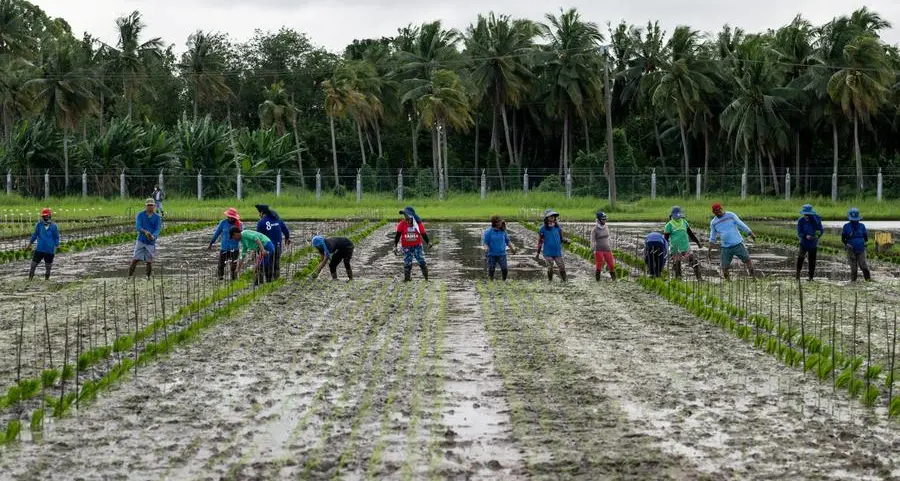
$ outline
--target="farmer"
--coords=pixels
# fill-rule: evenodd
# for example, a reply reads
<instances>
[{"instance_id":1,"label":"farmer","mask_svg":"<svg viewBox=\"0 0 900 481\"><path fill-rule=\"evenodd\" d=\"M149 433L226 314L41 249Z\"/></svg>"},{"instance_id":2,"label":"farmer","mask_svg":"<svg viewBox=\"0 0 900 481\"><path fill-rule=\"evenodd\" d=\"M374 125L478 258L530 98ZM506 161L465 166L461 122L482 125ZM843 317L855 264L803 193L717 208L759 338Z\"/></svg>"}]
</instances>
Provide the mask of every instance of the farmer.
<instances>
[{"instance_id":1,"label":"farmer","mask_svg":"<svg viewBox=\"0 0 900 481\"><path fill-rule=\"evenodd\" d=\"M272 242L275 247L275 252L268 265L271 272L267 273L267 278L276 279L280 277L280 261L283 249L282 244L282 239L285 245L290 245L290 232L286 224L275 211L265 204L255 205L260 217L257 226L257 231L266 235Z\"/></svg>"},{"instance_id":2,"label":"farmer","mask_svg":"<svg viewBox=\"0 0 900 481\"><path fill-rule=\"evenodd\" d=\"M544 212L543 223L539 231L539 238L535 260L539 261L542 253L547 263L547 270L548 280L552 282L553 274L553 265L555 262L559 269L560 277L562 282L566 282L567 278L562 249L562 245L570 242L563 237L562 231L558 223L559 213L552 209L548 209Z\"/></svg>"},{"instance_id":3,"label":"farmer","mask_svg":"<svg viewBox=\"0 0 900 481\"><path fill-rule=\"evenodd\" d=\"M601 211L596 212L596 223L591 232L591 248L594 254L595 266L595 278L598 282L601 277L602 269L605 262L612 280L616 280L615 267L615 263L611 248L609 228L607 224L607 215Z\"/></svg>"},{"instance_id":4,"label":"farmer","mask_svg":"<svg viewBox=\"0 0 900 481\"><path fill-rule=\"evenodd\" d=\"M145 210L140 212L136 216L136 228L138 235L133 254L133 259L129 268L129 277L133 275L138 262L146 262L146 275L149 279L152 273L152 261L156 254L156 241L161 231L163 223L160 215L155 213L156 203L152 198L145 199Z\"/></svg>"},{"instance_id":5,"label":"farmer","mask_svg":"<svg viewBox=\"0 0 900 481\"><path fill-rule=\"evenodd\" d=\"M668 248L666 239L664 235L658 232L652 232L645 237L644 256L650 277L661 277L666 261Z\"/></svg>"},{"instance_id":6,"label":"farmer","mask_svg":"<svg viewBox=\"0 0 900 481\"><path fill-rule=\"evenodd\" d=\"M242 231L240 227L235 226L230 229L229 233L229 237L240 245L241 251L241 256L239 269L241 268L248 252L253 251L257 253L256 268L254 286L264 282L272 282L270 274L271 270L267 268L275 252L275 247L271 240L263 234L255 231L247 230Z\"/></svg>"},{"instance_id":7,"label":"farmer","mask_svg":"<svg viewBox=\"0 0 900 481\"><path fill-rule=\"evenodd\" d=\"M157 185L152 193L151 197L154 199L155 205L158 210L160 215L163 216L164 214L163 205L163 201L165 196L159 185Z\"/></svg>"},{"instance_id":8,"label":"farmer","mask_svg":"<svg viewBox=\"0 0 900 481\"><path fill-rule=\"evenodd\" d=\"M37 267L42 260L45 264L45 279L49 279L53 262L55 255L55 250L60 246L60 238L57 224L51 220L52 212L48 207L41 210L41 220L38 221L26 249L30 249L37 239L37 247L33 255L29 272L29 280L33 279Z\"/></svg>"},{"instance_id":9,"label":"farmer","mask_svg":"<svg viewBox=\"0 0 900 481\"><path fill-rule=\"evenodd\" d=\"M859 209L855 208L851 208L848 213L848 222L843 226L841 238L842 242L845 246L851 270L851 282L856 282L858 275L858 268L862 270L864 278L867 282L872 281L866 257L866 246L868 239L867 231L865 225L861 222L861 217Z\"/></svg>"},{"instance_id":10,"label":"farmer","mask_svg":"<svg viewBox=\"0 0 900 481\"><path fill-rule=\"evenodd\" d=\"M824 233L824 229L820 218L810 204L806 204L802 206L800 213L801 215L797 222L797 233L799 241L799 252L796 265L796 279L800 279L801 273L805 258L808 256L809 260L808 273L808 280L812 281L814 277L817 254L817 246L819 239Z\"/></svg>"},{"instance_id":11,"label":"farmer","mask_svg":"<svg viewBox=\"0 0 900 481\"><path fill-rule=\"evenodd\" d=\"M738 257L743 263L751 277L755 277L753 267L741 233L747 234L749 238L755 239L753 232L737 215L731 212L724 211L720 203L713 203L712 210L714 216L710 223L710 231L709 240L710 244L715 243L717 238L721 241L721 268L724 279L729 281L729 268L734 257Z\"/></svg>"},{"instance_id":12,"label":"farmer","mask_svg":"<svg viewBox=\"0 0 900 481\"><path fill-rule=\"evenodd\" d=\"M398 212L404 217L396 226L394 239L395 250L404 257L404 281L411 281L412 262L415 259L419 266L425 280L428 280L428 271L424 255L423 245L427 245L430 249L430 240L421 219L412 207L407 206L402 210Z\"/></svg>"},{"instance_id":13,"label":"farmer","mask_svg":"<svg viewBox=\"0 0 900 481\"><path fill-rule=\"evenodd\" d=\"M674 273L678 279L682 279L682 261L686 260L692 268L697 280L701 280L701 273L699 261L694 253L690 250L690 241L695 242L699 249L703 249L700 241L694 233L686 219L683 210L678 206L673 206L670 215L670 219L665 226L664 231L664 237L669 242L671 259L673 263Z\"/></svg>"},{"instance_id":14,"label":"farmer","mask_svg":"<svg viewBox=\"0 0 900 481\"><path fill-rule=\"evenodd\" d=\"M327 263L329 267L332 279L337 280L337 266L343 262L349 280L353 281L353 274L350 261L352 260L354 249L354 244L350 239L343 237L334 237L328 238L318 235L312 238L312 246L317 249L322 256L322 258L312 277L316 278Z\"/></svg>"},{"instance_id":15,"label":"farmer","mask_svg":"<svg viewBox=\"0 0 900 481\"><path fill-rule=\"evenodd\" d=\"M482 248L485 252L488 269L488 276L490 280L494 280L495 271L498 264L500 267L502 280L506 281L508 277L507 246L513 253L517 252L515 246L510 242L509 237L505 229L505 222L498 216L491 216L491 227L484 231L482 237Z\"/></svg>"},{"instance_id":16,"label":"farmer","mask_svg":"<svg viewBox=\"0 0 900 481\"><path fill-rule=\"evenodd\" d=\"M235 208L231 207L224 212L225 218L219 223L209 244L208 250L212 250L214 245L221 235L220 253L219 251L217 274L219 280L224 280L224 271L226 262L230 264L231 279L235 281L237 273L237 262L239 258L240 247L239 243L231 239L229 234L232 227L243 228L238 212Z\"/></svg>"}]
</instances>

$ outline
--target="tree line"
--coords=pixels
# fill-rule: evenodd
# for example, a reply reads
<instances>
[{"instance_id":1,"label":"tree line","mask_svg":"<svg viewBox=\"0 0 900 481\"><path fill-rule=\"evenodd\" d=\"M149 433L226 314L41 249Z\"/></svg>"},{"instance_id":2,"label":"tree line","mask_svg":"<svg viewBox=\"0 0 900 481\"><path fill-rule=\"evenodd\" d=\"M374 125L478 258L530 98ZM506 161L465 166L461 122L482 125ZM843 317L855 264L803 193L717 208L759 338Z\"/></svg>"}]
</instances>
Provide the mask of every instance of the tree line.
<instances>
[{"instance_id":1,"label":"tree line","mask_svg":"<svg viewBox=\"0 0 900 481\"><path fill-rule=\"evenodd\" d=\"M138 11L116 19L117 42L108 45L88 34L77 38L63 18L52 18L26 0L0 0L0 167L26 176L49 169L61 172L66 190L75 171L86 170L100 191L116 191L119 170L203 173L213 179L210 192L227 191L231 176L239 169L245 178L265 177L280 169L287 178L306 186L312 169L327 168L338 186L341 172L393 172L402 167L418 176L423 194L442 179L450 185L450 172L488 170L507 185L526 167L551 184L566 172L591 172L590 192L613 187L615 175L644 175L651 168L676 179L675 192L693 191L693 177L700 168L704 190L725 189L715 178L747 171L756 178L757 192L780 194L787 169L792 169L795 191L828 192L832 172L845 176L860 193L874 187L865 177L879 167L899 174L900 54L878 36L891 24L865 7L817 26L798 15L789 24L754 34L728 25L710 34L682 25L667 33L657 23L599 25L573 9L550 13L538 21L491 13L479 16L463 31L447 28L438 21L401 27L393 37L355 40L340 53L330 53L293 28L257 33L246 42L235 42L226 34L199 30L190 35L181 54L163 39L151 36Z\"/></svg>"}]
</instances>

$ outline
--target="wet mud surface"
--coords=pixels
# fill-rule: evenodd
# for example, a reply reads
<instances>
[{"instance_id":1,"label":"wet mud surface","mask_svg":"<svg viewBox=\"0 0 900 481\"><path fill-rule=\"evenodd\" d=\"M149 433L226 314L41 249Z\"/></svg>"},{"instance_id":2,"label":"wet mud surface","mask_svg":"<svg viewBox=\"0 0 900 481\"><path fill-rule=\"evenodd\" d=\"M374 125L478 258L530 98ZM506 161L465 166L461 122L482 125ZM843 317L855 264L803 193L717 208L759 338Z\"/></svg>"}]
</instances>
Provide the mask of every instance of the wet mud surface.
<instances>
[{"instance_id":1,"label":"wet mud surface","mask_svg":"<svg viewBox=\"0 0 900 481\"><path fill-rule=\"evenodd\" d=\"M592 265L566 253L569 283L546 283L544 268L533 260L536 235L516 224L509 225L512 242L523 249L510 257L511 282L487 282L479 243L482 225L438 224L427 226L437 246L426 254L431 280L424 283L417 268L412 283L402 283L402 260L391 253L393 224L387 224L355 247L353 282L331 280L327 272L312 281L289 284L206 331L200 339L145 367L66 419L51 419L41 440L26 439L0 450L0 478L27 480L60 479L580 479L888 479L900 476L894 453L900 444L898 425L887 421L884 409L869 410L801 370L784 367L776 359L628 282L594 281Z\"/></svg>"}]
</instances>

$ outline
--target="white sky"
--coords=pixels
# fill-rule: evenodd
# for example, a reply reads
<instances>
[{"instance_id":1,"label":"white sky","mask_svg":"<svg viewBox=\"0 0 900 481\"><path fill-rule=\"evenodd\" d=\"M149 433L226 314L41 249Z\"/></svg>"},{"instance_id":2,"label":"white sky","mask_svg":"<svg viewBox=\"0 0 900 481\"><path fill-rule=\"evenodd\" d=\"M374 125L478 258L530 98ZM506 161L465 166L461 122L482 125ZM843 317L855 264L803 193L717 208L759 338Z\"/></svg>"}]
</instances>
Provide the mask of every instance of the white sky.
<instances>
[{"instance_id":1,"label":"white sky","mask_svg":"<svg viewBox=\"0 0 900 481\"><path fill-rule=\"evenodd\" d=\"M848 14L862 5L834 0L756 0L745 2L714 0L634 0L607 2L592 0L570 0L566 5L532 0L456 0L435 2L404 0L63 0L31 0L49 15L66 19L77 37L86 31L106 42L116 42L115 19L134 10L141 12L147 25L147 38L157 36L182 51L188 35L198 29L226 33L234 40L243 41L252 36L254 29L273 30L286 26L308 34L313 43L338 53L354 39L393 36L399 27L439 19L448 27L463 29L475 20L478 13L497 12L542 21L545 13L557 13L560 7L577 7L585 19L599 23L604 30L607 22L616 24L623 19L630 23L644 25L649 20L657 20L668 33L677 25L685 24L704 32L716 32L726 23L752 32L785 25L799 12L816 25L826 22L835 16ZM900 27L900 0L869 0L867 6ZM900 43L900 28L885 31L882 37L891 44Z\"/></svg>"}]
</instances>

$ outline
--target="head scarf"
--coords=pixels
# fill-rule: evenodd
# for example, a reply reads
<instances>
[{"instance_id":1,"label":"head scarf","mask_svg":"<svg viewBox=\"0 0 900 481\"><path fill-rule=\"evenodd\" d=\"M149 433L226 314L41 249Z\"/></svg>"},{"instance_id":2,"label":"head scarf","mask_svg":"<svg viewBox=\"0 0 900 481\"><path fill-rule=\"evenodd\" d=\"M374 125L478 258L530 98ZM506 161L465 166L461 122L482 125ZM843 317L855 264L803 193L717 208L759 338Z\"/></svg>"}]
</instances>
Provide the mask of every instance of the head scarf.
<instances>
[{"instance_id":1,"label":"head scarf","mask_svg":"<svg viewBox=\"0 0 900 481\"><path fill-rule=\"evenodd\" d=\"M317 235L312 238L312 246L315 248L320 248L323 250L324 254L327 258L331 258L331 254L328 248L324 237L320 235Z\"/></svg>"}]
</instances>

